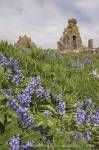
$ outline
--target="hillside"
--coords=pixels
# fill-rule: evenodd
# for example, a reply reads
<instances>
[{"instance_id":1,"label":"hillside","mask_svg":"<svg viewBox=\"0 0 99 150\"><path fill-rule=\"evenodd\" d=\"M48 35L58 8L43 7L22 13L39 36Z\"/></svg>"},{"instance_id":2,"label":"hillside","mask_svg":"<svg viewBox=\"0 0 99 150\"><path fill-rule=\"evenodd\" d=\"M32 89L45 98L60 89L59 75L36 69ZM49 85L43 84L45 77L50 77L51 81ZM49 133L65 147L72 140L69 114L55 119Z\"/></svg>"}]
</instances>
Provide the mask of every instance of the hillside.
<instances>
[{"instance_id":1,"label":"hillside","mask_svg":"<svg viewBox=\"0 0 99 150\"><path fill-rule=\"evenodd\" d=\"M34 149L41 150L49 149L58 150L69 150L74 149L83 150L89 150L93 147L98 149L99 143L99 107L99 78L93 77L90 73L97 68L99 69L99 54L85 53L83 52L78 54L74 53L69 53L62 55L56 50L48 49L45 50L40 48L34 49L24 49L17 47L11 45L6 42L0 42L0 53L4 55L7 58L13 57L15 59L19 61L19 67L22 72L22 80L19 85L11 81L16 73L13 67L7 63L3 64L0 62L0 99L0 150L6 150L10 144L6 143L16 134L20 134L22 137L22 139L25 143L32 140L35 142ZM28 128L27 125L24 128L22 123L19 127L17 120L19 112L15 111L11 103L8 105L9 99L12 100L11 98L18 100L16 93L21 93L28 85L30 77L34 77L33 81L35 80L42 83L36 83L37 85L42 86L45 90L42 97L42 90L38 86L34 91L32 91L31 102L29 106L24 106L26 105L20 102L17 103L23 108L28 107L29 111L29 115L35 118L34 125L32 128ZM78 111L76 106L78 101L83 105L81 109L83 109L86 117L88 115L92 112L94 116L98 112L97 123L95 119L90 119L90 121L86 123L86 121L81 118L79 125L75 123L75 115L77 115ZM92 101L92 106L90 106L90 113L89 111L89 107L85 106L87 100ZM88 136L85 131L88 129L91 131L91 138L86 140ZM8 90L10 88L12 95L7 95L8 93L4 94L4 89ZM44 116L45 109L47 111ZM32 81L30 79L30 84ZM78 137L81 136L81 139ZM34 78L38 77L38 79ZM39 77L41 80L40 82ZM39 88L39 90L36 89Z\"/></svg>"}]
</instances>

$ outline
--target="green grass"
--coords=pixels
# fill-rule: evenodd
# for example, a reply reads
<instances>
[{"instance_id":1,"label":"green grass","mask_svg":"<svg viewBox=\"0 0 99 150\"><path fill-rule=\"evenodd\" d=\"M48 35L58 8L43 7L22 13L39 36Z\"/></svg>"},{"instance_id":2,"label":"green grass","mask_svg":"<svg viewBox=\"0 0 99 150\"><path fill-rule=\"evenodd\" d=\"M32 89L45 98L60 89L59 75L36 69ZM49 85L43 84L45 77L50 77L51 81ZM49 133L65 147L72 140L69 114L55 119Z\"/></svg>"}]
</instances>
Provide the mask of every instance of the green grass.
<instances>
[{"instance_id":1,"label":"green grass","mask_svg":"<svg viewBox=\"0 0 99 150\"><path fill-rule=\"evenodd\" d=\"M20 65L23 71L24 77L24 82L18 87L16 87L20 90L22 90L25 86L25 84L30 76L36 76L40 75L42 80L42 83L45 89L50 89L53 96L55 96L58 92L62 93L64 101L65 101L68 108L72 108L74 105L78 100L82 101L85 99L92 98L93 102L98 106L99 106L99 80L88 74L97 67L99 70L99 54L95 54L85 53L78 54L70 53L62 55L56 50L48 49L45 50L40 48L32 49L24 49L11 45L6 42L2 41L1 43L0 41L0 52L4 54L7 57L13 57L19 60L20 61ZM70 68L68 65L69 62L78 58L82 62L86 56L90 56L92 60L92 65L87 66L83 68L79 68L75 69L76 68ZM0 91L2 91L2 89L5 85L9 87L15 88L8 82L7 77L3 70L0 70ZM5 143L8 139L8 138L12 136L14 131L14 126L15 122L13 117L13 121L12 125L13 131L12 130L6 131L10 135L5 134L1 136L0 134L0 143L1 141ZM78 150L88 150L89 148L85 142L85 147L83 147L83 141L81 147L79 146ZM52 119L50 123L52 122L51 126L54 126L52 130L56 127L57 127L56 119ZM58 141L60 144L65 143L61 140L61 136L59 139L59 135L56 135L56 145ZM63 136L65 141L67 137L69 133L69 131L68 130L68 134L65 134L66 138L62 134L62 138ZM34 133L30 133L30 137L35 137ZM61 150L66 148L55 148L55 150ZM15 133L17 132L23 132L18 130L18 131L16 129ZM6 146L5 149L3 146L3 149L0 149L1 150L6 150ZM41 121L44 120L41 115ZM79 145L79 141L78 144L73 143L75 144L73 145ZM37 138L40 135L37 135L38 133L36 134ZM54 132L56 131L52 131L50 132ZM72 148L67 148L70 149Z\"/></svg>"},{"instance_id":2,"label":"green grass","mask_svg":"<svg viewBox=\"0 0 99 150\"><path fill-rule=\"evenodd\" d=\"M58 91L62 92L63 95L65 100L69 103L71 100L73 104L74 103L79 99L83 100L84 99L89 98L91 97L98 105L99 103L99 91L98 93L99 87L99 80L88 74L91 72L96 68L99 68L99 54L65 54L62 56L57 52L55 50L47 49L49 50L37 49L25 49L17 48L11 45L9 45L3 42L1 42L0 45L0 53L1 51L4 55L16 58L16 59L20 60L21 66L23 70L24 74L24 75L27 79L30 76L35 76L40 75L44 86L51 89L52 93L56 94ZM85 56L90 56L90 57L92 60L92 65L90 65L81 69L72 69L68 67L68 63L72 60L74 60L77 58L79 58L82 62Z\"/></svg>"}]
</instances>

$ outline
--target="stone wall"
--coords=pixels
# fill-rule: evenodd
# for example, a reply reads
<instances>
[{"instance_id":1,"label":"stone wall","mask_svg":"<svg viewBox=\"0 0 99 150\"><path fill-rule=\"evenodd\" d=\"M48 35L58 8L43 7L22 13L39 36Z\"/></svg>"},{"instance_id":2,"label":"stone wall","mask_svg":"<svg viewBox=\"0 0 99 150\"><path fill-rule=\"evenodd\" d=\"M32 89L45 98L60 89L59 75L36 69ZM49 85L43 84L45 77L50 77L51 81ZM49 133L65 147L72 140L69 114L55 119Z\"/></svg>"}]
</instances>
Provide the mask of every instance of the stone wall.
<instances>
[{"instance_id":1,"label":"stone wall","mask_svg":"<svg viewBox=\"0 0 99 150\"><path fill-rule=\"evenodd\" d=\"M57 42L58 48L58 49L64 51L72 51L77 49L78 50L82 50L83 48L82 41L80 35L79 29L77 25L77 20L75 19L72 19L68 20L68 25L64 30L63 34L60 39L58 43Z\"/></svg>"},{"instance_id":2,"label":"stone wall","mask_svg":"<svg viewBox=\"0 0 99 150\"><path fill-rule=\"evenodd\" d=\"M88 42L88 47L89 49L93 49L93 39L89 39Z\"/></svg>"},{"instance_id":3,"label":"stone wall","mask_svg":"<svg viewBox=\"0 0 99 150\"><path fill-rule=\"evenodd\" d=\"M32 39L27 36L25 34L23 37L19 36L19 39L15 45L25 48L31 48L32 47L37 48L36 44L30 40Z\"/></svg>"}]
</instances>

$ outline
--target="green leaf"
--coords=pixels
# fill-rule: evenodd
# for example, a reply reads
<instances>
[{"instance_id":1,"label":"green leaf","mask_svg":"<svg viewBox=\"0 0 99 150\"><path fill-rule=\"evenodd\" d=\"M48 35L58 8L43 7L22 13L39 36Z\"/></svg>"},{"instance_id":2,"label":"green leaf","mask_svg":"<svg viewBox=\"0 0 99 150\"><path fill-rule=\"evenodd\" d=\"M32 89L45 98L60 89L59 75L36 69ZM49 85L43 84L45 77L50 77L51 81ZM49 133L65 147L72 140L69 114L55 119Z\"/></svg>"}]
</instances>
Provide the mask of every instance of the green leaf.
<instances>
[{"instance_id":1,"label":"green leaf","mask_svg":"<svg viewBox=\"0 0 99 150\"><path fill-rule=\"evenodd\" d=\"M50 105L41 105L39 106L45 110L49 110L53 112L54 114L58 114L57 113L54 107Z\"/></svg>"}]
</instances>

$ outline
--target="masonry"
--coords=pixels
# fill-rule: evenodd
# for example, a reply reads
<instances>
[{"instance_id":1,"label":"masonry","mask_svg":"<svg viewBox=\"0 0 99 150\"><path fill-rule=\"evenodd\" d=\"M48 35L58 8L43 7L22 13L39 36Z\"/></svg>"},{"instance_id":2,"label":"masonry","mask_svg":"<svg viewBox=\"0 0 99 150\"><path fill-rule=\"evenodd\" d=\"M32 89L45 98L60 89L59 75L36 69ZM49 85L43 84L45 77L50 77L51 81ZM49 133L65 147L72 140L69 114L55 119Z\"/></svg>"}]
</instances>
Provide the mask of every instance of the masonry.
<instances>
[{"instance_id":1,"label":"masonry","mask_svg":"<svg viewBox=\"0 0 99 150\"><path fill-rule=\"evenodd\" d=\"M59 50L64 51L72 51L79 50L83 50L83 46L80 34L79 29L77 25L77 20L75 19L69 19L68 22L68 26L65 28L63 33L61 37L57 43L57 46Z\"/></svg>"}]
</instances>

